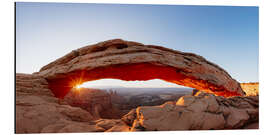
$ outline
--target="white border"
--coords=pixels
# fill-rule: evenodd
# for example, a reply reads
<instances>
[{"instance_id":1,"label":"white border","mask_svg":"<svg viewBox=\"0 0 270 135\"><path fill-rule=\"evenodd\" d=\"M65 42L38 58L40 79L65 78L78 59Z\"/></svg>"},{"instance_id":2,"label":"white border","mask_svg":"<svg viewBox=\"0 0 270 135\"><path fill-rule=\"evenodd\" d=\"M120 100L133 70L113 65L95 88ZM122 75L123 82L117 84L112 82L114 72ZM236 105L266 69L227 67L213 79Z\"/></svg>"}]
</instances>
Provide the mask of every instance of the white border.
<instances>
[{"instance_id":1,"label":"white border","mask_svg":"<svg viewBox=\"0 0 270 135\"><path fill-rule=\"evenodd\" d=\"M131 133L134 134L176 134L188 134L195 135L193 134L210 135L220 135L224 134L226 135L243 134L247 135L262 134L267 134L267 130L269 129L269 107L269 96L270 86L269 88L270 65L269 58L270 60L269 38L270 40L269 31L269 27L270 23L269 18L270 9L268 0L87 0L41 0L31 1L29 0L19 0L16 2L54 2L77 3L100 3L143 4L159 4L194 5L208 5L243 6L259 6L260 17L259 24L259 59L260 57L259 63L260 97L260 130L230 130L208 131L184 131L162 132L147 132ZM1 106L1 133L12 134L14 133L14 36L14 1L10 0L1 0L0 9L1 24L0 27L1 32L0 36L1 42L0 46L1 63L1 96L0 100ZM91 135L98 134L109 134L107 133L86 133ZM108 133L111 134L127 134L125 133Z\"/></svg>"}]
</instances>

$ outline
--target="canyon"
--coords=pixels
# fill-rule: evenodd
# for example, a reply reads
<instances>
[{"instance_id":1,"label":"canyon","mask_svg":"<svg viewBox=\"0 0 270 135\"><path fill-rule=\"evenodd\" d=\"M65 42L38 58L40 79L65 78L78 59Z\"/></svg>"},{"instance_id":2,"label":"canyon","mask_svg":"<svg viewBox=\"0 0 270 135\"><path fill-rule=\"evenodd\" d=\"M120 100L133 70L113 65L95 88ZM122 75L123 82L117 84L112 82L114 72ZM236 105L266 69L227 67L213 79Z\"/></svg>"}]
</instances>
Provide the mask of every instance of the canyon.
<instances>
[{"instance_id":1,"label":"canyon","mask_svg":"<svg viewBox=\"0 0 270 135\"><path fill-rule=\"evenodd\" d=\"M240 84L227 73L224 69L196 54L181 52L159 46L151 45L144 45L140 43L116 39L102 42L74 50L70 53L43 67L39 71L31 74L16 73L16 133L59 133L82 132L121 132L144 131L199 130L242 129L259 129L259 83L246 83ZM130 97L130 100L134 106L122 106L127 102L125 98L114 91L104 91L97 89L93 89L81 88L77 90L76 86L84 82L105 78L110 78L130 81L137 80L144 80L159 79L194 88L193 92L178 95L177 97L171 97L165 94L151 95L143 94ZM141 99L140 104L134 104ZM148 100L150 104L142 103Z\"/></svg>"}]
</instances>

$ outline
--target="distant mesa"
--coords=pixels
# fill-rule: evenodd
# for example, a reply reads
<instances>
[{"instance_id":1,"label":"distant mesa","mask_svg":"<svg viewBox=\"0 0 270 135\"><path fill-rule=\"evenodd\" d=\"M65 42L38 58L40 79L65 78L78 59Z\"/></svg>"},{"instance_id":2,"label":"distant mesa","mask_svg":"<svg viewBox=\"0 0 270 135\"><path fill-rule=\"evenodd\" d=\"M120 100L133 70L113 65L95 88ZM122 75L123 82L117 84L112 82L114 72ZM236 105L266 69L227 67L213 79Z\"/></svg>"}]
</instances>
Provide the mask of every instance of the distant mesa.
<instances>
[{"instance_id":1,"label":"distant mesa","mask_svg":"<svg viewBox=\"0 0 270 135\"><path fill-rule=\"evenodd\" d=\"M248 96L258 96L259 94L259 82L251 82L247 83L242 83L240 84L243 90L245 91L247 97Z\"/></svg>"},{"instance_id":2,"label":"distant mesa","mask_svg":"<svg viewBox=\"0 0 270 135\"><path fill-rule=\"evenodd\" d=\"M75 85L82 84L83 82L109 78L130 81L140 80L143 81L154 79L158 79L193 88L217 95L226 97L235 96L243 96L244 92L239 83L228 74L224 69L200 56L192 53L187 53L170 49L164 47L152 45L145 45L140 43L118 39L114 39L83 47L73 51L58 59L41 68L37 74L44 77L48 81L49 87L57 98L63 98Z\"/></svg>"}]
</instances>

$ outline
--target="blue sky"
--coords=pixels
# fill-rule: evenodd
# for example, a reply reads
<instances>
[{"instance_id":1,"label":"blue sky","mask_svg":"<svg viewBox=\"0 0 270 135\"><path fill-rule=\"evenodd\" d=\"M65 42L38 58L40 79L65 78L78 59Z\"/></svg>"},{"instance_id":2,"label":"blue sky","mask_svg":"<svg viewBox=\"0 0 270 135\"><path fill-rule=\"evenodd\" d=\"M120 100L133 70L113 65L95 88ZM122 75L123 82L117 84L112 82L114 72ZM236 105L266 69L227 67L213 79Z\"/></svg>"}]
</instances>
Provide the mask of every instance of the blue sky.
<instances>
[{"instance_id":1,"label":"blue sky","mask_svg":"<svg viewBox=\"0 0 270 135\"><path fill-rule=\"evenodd\" d=\"M169 48L186 52L190 52L198 54L219 65L227 71L234 78L240 82L259 81L258 74L258 7L217 6L192 6L170 5L135 5L113 4L99 4L43 3L30 3L20 2L16 4L16 73L32 73L37 71L43 66L51 62L75 49L102 41L117 38L140 42L146 44L160 45ZM153 82L152 85L160 85L161 82Z\"/></svg>"}]
</instances>

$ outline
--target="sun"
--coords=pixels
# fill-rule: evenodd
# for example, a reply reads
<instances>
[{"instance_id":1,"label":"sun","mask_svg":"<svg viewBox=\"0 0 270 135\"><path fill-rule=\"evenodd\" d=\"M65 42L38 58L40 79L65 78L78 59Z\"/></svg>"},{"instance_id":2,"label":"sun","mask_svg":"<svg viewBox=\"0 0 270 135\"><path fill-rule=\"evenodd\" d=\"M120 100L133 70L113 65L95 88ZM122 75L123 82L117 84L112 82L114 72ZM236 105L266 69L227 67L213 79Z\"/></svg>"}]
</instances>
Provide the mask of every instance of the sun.
<instances>
[{"instance_id":1,"label":"sun","mask_svg":"<svg viewBox=\"0 0 270 135\"><path fill-rule=\"evenodd\" d=\"M76 86L75 84L75 88L74 86L75 90L80 91L80 90L82 87L82 85L78 84Z\"/></svg>"},{"instance_id":2,"label":"sun","mask_svg":"<svg viewBox=\"0 0 270 135\"><path fill-rule=\"evenodd\" d=\"M82 88L81 85L76 85L76 87L74 88L78 89Z\"/></svg>"}]
</instances>

